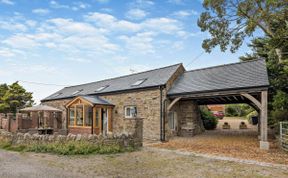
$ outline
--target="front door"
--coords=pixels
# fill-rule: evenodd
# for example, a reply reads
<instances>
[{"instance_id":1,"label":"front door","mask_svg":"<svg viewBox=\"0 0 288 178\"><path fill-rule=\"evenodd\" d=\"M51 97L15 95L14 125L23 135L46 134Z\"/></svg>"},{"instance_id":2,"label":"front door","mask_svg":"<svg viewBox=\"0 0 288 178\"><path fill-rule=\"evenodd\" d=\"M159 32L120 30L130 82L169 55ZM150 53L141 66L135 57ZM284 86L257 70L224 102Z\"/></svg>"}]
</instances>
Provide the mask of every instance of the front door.
<instances>
[{"instance_id":1,"label":"front door","mask_svg":"<svg viewBox=\"0 0 288 178\"><path fill-rule=\"evenodd\" d=\"M108 109L104 108L102 110L102 134L106 136L107 135L108 123L108 115L107 110Z\"/></svg>"}]
</instances>

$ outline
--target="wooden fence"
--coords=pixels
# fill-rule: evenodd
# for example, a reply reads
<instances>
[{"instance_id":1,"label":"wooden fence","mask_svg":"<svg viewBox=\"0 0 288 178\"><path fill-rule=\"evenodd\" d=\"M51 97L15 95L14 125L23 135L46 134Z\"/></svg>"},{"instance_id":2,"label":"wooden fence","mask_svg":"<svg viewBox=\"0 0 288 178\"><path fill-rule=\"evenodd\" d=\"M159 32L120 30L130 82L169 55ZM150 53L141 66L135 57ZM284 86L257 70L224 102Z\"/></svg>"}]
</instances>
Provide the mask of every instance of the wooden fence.
<instances>
[{"instance_id":1,"label":"wooden fence","mask_svg":"<svg viewBox=\"0 0 288 178\"><path fill-rule=\"evenodd\" d=\"M285 151L288 151L288 122L280 122L280 143L282 147Z\"/></svg>"}]
</instances>

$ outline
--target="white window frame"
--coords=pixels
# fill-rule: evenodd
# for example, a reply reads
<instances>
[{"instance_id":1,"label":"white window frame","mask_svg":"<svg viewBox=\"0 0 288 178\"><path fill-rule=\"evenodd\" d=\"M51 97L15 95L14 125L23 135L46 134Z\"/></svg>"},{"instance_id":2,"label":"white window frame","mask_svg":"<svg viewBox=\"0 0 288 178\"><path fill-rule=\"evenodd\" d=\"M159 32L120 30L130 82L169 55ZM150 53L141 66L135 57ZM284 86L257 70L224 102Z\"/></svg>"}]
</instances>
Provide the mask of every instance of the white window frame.
<instances>
[{"instance_id":1,"label":"white window frame","mask_svg":"<svg viewBox=\"0 0 288 178\"><path fill-rule=\"evenodd\" d=\"M145 82L147 79L145 77L144 79L140 79L133 83L131 86L138 86Z\"/></svg>"},{"instance_id":2,"label":"white window frame","mask_svg":"<svg viewBox=\"0 0 288 178\"><path fill-rule=\"evenodd\" d=\"M174 111L170 111L168 114L168 125L171 130L176 130L177 126L177 112ZM173 127L171 129L170 125L172 120L173 124L172 122ZM172 115L172 119L171 117Z\"/></svg>"},{"instance_id":3,"label":"white window frame","mask_svg":"<svg viewBox=\"0 0 288 178\"><path fill-rule=\"evenodd\" d=\"M133 106L135 105L131 106L125 106L124 109L125 118L136 118L137 116L137 106ZM130 109L130 115L127 114L127 109ZM135 114L133 115L131 112L131 110L135 110Z\"/></svg>"}]
</instances>

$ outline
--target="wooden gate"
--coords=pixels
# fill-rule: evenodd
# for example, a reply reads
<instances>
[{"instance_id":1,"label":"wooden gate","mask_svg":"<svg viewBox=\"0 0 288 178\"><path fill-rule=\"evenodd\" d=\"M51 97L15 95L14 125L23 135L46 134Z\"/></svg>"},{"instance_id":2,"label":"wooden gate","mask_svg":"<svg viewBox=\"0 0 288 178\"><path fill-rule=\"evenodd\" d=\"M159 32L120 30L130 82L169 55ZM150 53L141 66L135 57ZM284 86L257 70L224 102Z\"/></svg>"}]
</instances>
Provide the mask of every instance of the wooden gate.
<instances>
[{"instance_id":1,"label":"wooden gate","mask_svg":"<svg viewBox=\"0 0 288 178\"><path fill-rule=\"evenodd\" d=\"M288 122L280 122L280 143L282 148L286 151L288 151Z\"/></svg>"}]
</instances>

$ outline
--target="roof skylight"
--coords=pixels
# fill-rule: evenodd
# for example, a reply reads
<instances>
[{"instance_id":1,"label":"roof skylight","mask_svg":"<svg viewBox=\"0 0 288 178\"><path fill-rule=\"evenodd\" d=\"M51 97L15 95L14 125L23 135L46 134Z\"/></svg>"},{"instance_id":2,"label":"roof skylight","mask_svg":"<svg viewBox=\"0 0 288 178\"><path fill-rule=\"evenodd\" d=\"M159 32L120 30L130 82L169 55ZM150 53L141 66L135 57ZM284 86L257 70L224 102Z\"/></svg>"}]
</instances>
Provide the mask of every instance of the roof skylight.
<instances>
[{"instance_id":1,"label":"roof skylight","mask_svg":"<svg viewBox=\"0 0 288 178\"><path fill-rule=\"evenodd\" d=\"M96 90L98 92L103 90L108 87L110 86L108 85L104 85L106 86L102 86Z\"/></svg>"},{"instance_id":2,"label":"roof skylight","mask_svg":"<svg viewBox=\"0 0 288 178\"><path fill-rule=\"evenodd\" d=\"M75 95L81 92L82 90L83 92L83 89L79 89L81 90L78 90L72 93L72 95Z\"/></svg>"},{"instance_id":3,"label":"roof skylight","mask_svg":"<svg viewBox=\"0 0 288 178\"><path fill-rule=\"evenodd\" d=\"M145 82L147 79L141 79L137 80L134 84L133 82L132 86L138 86Z\"/></svg>"}]
</instances>

